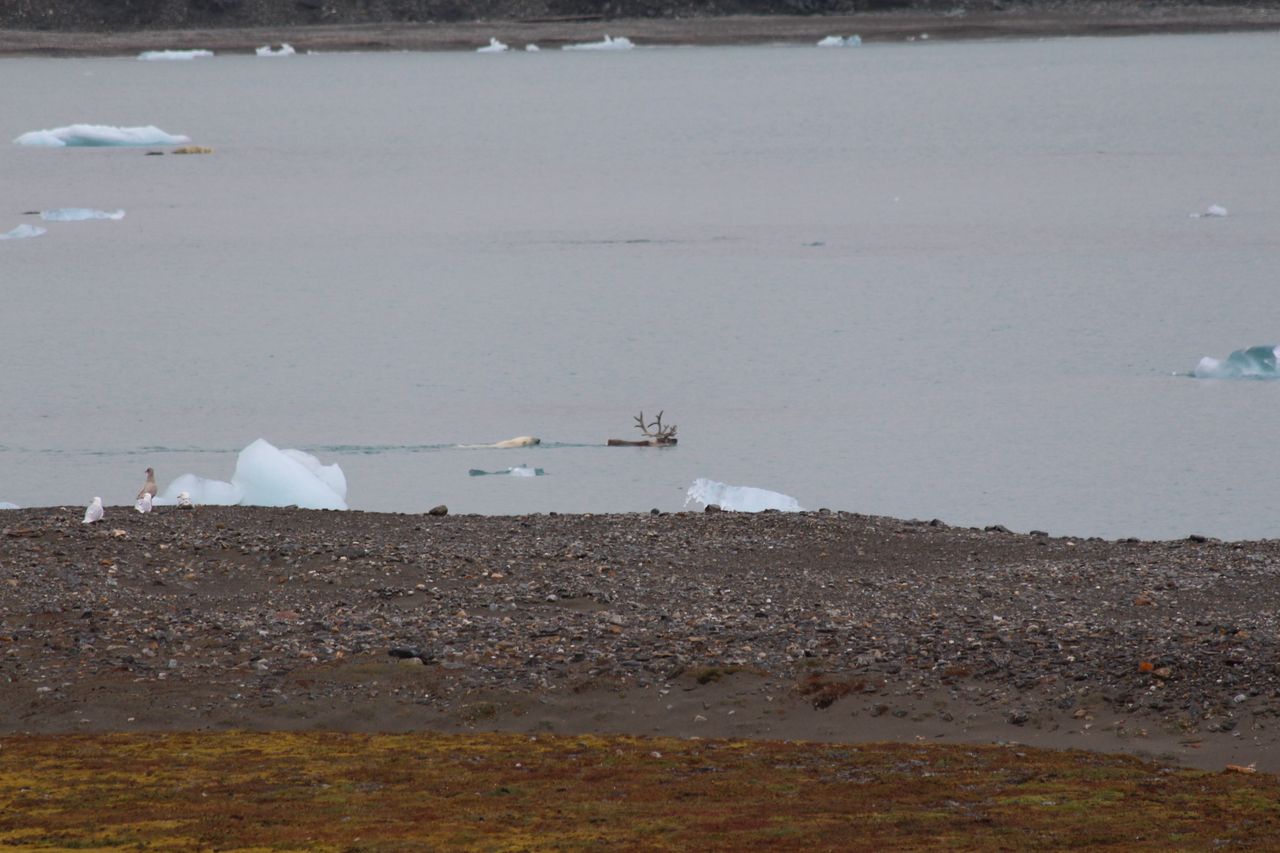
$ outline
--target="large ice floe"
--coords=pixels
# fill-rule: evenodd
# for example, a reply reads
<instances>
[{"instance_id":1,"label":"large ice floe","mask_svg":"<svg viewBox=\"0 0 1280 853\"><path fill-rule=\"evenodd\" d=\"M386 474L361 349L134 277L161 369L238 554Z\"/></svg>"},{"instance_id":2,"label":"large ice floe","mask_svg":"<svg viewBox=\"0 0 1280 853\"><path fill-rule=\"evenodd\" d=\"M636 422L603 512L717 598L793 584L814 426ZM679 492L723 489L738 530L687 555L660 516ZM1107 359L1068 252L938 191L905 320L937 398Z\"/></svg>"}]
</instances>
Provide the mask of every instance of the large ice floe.
<instances>
[{"instance_id":1,"label":"large ice floe","mask_svg":"<svg viewBox=\"0 0 1280 853\"><path fill-rule=\"evenodd\" d=\"M850 47L859 46L863 43L860 36L855 34L848 37L843 37L835 35L830 35L825 37L815 44L819 47Z\"/></svg>"},{"instance_id":2,"label":"large ice floe","mask_svg":"<svg viewBox=\"0 0 1280 853\"><path fill-rule=\"evenodd\" d=\"M114 211L107 211L85 208L60 208L40 212L41 219L47 221L62 222L96 220L120 220L124 218L125 212L122 208Z\"/></svg>"},{"instance_id":3,"label":"large ice floe","mask_svg":"<svg viewBox=\"0 0 1280 853\"><path fill-rule=\"evenodd\" d=\"M165 50L148 50L139 54L137 59L143 61L187 61L199 58L206 58L215 56L212 50L194 49L177 50L167 49Z\"/></svg>"},{"instance_id":4,"label":"large ice floe","mask_svg":"<svg viewBox=\"0 0 1280 853\"><path fill-rule=\"evenodd\" d=\"M11 240L22 239L40 236L47 233L47 229L41 227L28 224L22 224L5 233L0 233L0 240Z\"/></svg>"},{"instance_id":5,"label":"large ice floe","mask_svg":"<svg viewBox=\"0 0 1280 853\"><path fill-rule=\"evenodd\" d=\"M705 506L715 504L726 510L748 512L758 512L771 509L787 512L800 512L802 508L796 499L784 494L754 487L730 485L705 478L698 478L688 490L685 502L686 507L692 502L700 503Z\"/></svg>"},{"instance_id":6,"label":"large ice floe","mask_svg":"<svg viewBox=\"0 0 1280 853\"><path fill-rule=\"evenodd\" d=\"M600 42L575 43L562 46L562 50L569 51L608 50L628 50L635 47L634 43L627 37L612 38L606 34Z\"/></svg>"},{"instance_id":7,"label":"large ice floe","mask_svg":"<svg viewBox=\"0 0 1280 853\"><path fill-rule=\"evenodd\" d=\"M16 144L28 146L55 147L119 147L165 145L177 145L191 142L188 136L170 134L154 126L124 127L84 124L76 124L71 126L27 132L13 140Z\"/></svg>"},{"instance_id":8,"label":"large ice floe","mask_svg":"<svg viewBox=\"0 0 1280 853\"><path fill-rule=\"evenodd\" d=\"M264 439L258 439L241 451L230 482L208 479L192 474L185 474L173 480L156 500L157 505L173 505L180 493L187 492L194 504L270 506L297 506L302 508L346 510L347 480L338 464L324 465L315 456L296 449L278 449Z\"/></svg>"},{"instance_id":9,"label":"large ice floe","mask_svg":"<svg viewBox=\"0 0 1280 853\"><path fill-rule=\"evenodd\" d=\"M292 56L296 54L295 50L289 43L281 43L278 48L271 45L267 45L256 48L255 53L258 57L277 57Z\"/></svg>"},{"instance_id":10,"label":"large ice floe","mask_svg":"<svg viewBox=\"0 0 1280 853\"><path fill-rule=\"evenodd\" d=\"M1234 351L1225 360L1204 356L1192 372L1192 377L1206 379L1273 379L1280 378L1280 373L1277 369L1277 359L1280 354L1280 346L1267 344Z\"/></svg>"},{"instance_id":11,"label":"large ice floe","mask_svg":"<svg viewBox=\"0 0 1280 853\"><path fill-rule=\"evenodd\" d=\"M509 46L496 38L491 37L488 45L478 48L476 52L481 53L497 53L509 51Z\"/></svg>"}]
</instances>

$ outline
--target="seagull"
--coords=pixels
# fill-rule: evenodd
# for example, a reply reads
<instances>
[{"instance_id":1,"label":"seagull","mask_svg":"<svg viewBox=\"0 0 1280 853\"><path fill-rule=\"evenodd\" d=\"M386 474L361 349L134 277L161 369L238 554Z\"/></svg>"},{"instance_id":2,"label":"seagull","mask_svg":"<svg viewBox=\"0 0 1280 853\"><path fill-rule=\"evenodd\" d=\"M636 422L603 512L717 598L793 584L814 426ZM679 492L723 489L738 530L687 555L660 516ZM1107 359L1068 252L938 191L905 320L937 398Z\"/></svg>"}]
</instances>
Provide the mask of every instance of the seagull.
<instances>
[{"instance_id":1,"label":"seagull","mask_svg":"<svg viewBox=\"0 0 1280 853\"><path fill-rule=\"evenodd\" d=\"M137 499L140 500L146 495L153 499L157 493L157 488L153 468L148 467L145 472L147 478L144 485L137 495Z\"/></svg>"},{"instance_id":2,"label":"seagull","mask_svg":"<svg viewBox=\"0 0 1280 853\"><path fill-rule=\"evenodd\" d=\"M180 508L194 509L194 505L191 499L189 492L183 491L178 494L175 501L175 505Z\"/></svg>"},{"instance_id":3,"label":"seagull","mask_svg":"<svg viewBox=\"0 0 1280 853\"><path fill-rule=\"evenodd\" d=\"M96 522L102 519L104 514L101 497L94 496L92 503L86 509L83 523L87 524Z\"/></svg>"},{"instance_id":4,"label":"seagull","mask_svg":"<svg viewBox=\"0 0 1280 853\"><path fill-rule=\"evenodd\" d=\"M135 505L135 509L140 513L149 513L152 509L152 496L144 490Z\"/></svg>"}]
</instances>

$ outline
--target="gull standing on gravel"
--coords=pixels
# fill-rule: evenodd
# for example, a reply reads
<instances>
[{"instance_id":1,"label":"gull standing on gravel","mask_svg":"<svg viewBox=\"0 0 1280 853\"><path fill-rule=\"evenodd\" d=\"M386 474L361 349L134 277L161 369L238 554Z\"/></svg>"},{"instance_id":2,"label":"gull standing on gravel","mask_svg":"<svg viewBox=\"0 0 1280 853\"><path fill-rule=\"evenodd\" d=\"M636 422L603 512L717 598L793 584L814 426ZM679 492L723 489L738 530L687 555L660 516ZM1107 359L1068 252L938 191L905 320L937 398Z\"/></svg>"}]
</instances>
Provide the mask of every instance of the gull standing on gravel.
<instances>
[{"instance_id":1,"label":"gull standing on gravel","mask_svg":"<svg viewBox=\"0 0 1280 853\"><path fill-rule=\"evenodd\" d=\"M151 512L153 505L152 500L152 496L144 490L134 506L138 512L143 514Z\"/></svg>"},{"instance_id":2,"label":"gull standing on gravel","mask_svg":"<svg viewBox=\"0 0 1280 853\"><path fill-rule=\"evenodd\" d=\"M86 509L83 523L88 524L96 522L102 519L104 514L102 499L96 495L92 502Z\"/></svg>"},{"instance_id":3,"label":"gull standing on gravel","mask_svg":"<svg viewBox=\"0 0 1280 853\"><path fill-rule=\"evenodd\" d=\"M189 492L183 491L176 496L175 505L180 508L194 509L194 505L191 499Z\"/></svg>"},{"instance_id":4,"label":"gull standing on gravel","mask_svg":"<svg viewBox=\"0 0 1280 853\"><path fill-rule=\"evenodd\" d=\"M149 467L146 470L146 481L144 485L137 495L139 502L146 495L153 499L157 493L157 487L153 468Z\"/></svg>"}]
</instances>

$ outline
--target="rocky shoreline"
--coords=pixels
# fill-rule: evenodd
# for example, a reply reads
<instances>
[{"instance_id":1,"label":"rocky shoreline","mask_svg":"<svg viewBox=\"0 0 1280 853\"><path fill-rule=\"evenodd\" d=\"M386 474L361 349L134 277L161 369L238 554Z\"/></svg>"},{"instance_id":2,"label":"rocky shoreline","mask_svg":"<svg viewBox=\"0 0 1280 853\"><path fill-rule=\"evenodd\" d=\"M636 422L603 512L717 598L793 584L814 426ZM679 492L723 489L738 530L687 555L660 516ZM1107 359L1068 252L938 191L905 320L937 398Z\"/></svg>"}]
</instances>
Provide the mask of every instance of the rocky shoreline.
<instances>
[{"instance_id":1,"label":"rocky shoreline","mask_svg":"<svg viewBox=\"0 0 1280 853\"><path fill-rule=\"evenodd\" d=\"M641 46L812 43L830 34L859 34L866 42L936 39L1013 38L1269 30L1280 29L1280 0L1220 3L1146 3L1133 0L1106 3L1081 0L1031 0L1027 2L919 2L888 4L826 4L815 14L787 14L789 5L767 6L773 14L761 14L757 6L664 6L656 10L622 4L587 9L520 3L469 6L448 15L398 18L375 3L360 14L315 15L307 4L250 3L243 14L216 13L219 3L190 4L193 9L118 20L72 4L19 3L0 11L0 55L128 55L155 49L207 49L222 53L252 52L256 47L287 42L300 51L474 50L494 37L518 47L531 42L550 49L574 42L598 41L604 33L630 38ZM109 3L103 8L130 9L129 4Z\"/></svg>"},{"instance_id":2,"label":"rocky shoreline","mask_svg":"<svg viewBox=\"0 0 1280 853\"><path fill-rule=\"evenodd\" d=\"M651 734L838 740L1001 741L1131 751L1208 767L1234 762L1280 771L1280 542L1121 542L1028 535L840 513L440 516L204 507L196 510L109 508L104 522L83 526L80 507L5 511L0 522L0 733L247 729L606 731Z\"/></svg>"}]
</instances>

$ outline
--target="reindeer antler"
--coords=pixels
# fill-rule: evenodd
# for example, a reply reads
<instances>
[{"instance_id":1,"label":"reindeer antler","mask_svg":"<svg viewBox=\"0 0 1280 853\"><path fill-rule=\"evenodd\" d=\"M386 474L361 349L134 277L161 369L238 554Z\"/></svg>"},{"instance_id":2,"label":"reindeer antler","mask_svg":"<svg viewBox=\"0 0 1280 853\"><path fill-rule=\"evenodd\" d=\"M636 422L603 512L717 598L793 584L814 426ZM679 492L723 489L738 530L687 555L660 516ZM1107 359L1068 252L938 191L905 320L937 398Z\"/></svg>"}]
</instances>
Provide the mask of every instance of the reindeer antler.
<instances>
[{"instance_id":1,"label":"reindeer antler","mask_svg":"<svg viewBox=\"0 0 1280 853\"><path fill-rule=\"evenodd\" d=\"M647 436L662 440L673 438L676 434L677 426L673 425L667 427L663 427L662 422L662 418L664 411L663 409L652 423L645 424L642 410L636 420L643 434Z\"/></svg>"}]
</instances>

